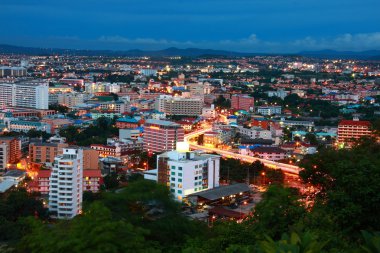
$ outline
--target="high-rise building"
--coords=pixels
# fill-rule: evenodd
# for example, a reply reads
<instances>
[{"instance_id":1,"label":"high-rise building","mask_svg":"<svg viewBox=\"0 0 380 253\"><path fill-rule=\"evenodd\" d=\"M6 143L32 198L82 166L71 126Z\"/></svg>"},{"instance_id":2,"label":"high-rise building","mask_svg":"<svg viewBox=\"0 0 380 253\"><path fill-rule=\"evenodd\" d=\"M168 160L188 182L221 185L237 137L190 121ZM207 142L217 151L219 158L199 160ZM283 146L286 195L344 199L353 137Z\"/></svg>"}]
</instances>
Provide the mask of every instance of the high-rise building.
<instances>
[{"instance_id":1,"label":"high-rise building","mask_svg":"<svg viewBox=\"0 0 380 253\"><path fill-rule=\"evenodd\" d=\"M247 95L240 94L236 94L231 96L231 108L239 110L253 111L254 109L254 98Z\"/></svg>"},{"instance_id":2,"label":"high-rise building","mask_svg":"<svg viewBox=\"0 0 380 253\"><path fill-rule=\"evenodd\" d=\"M354 120L342 120L338 125L338 144L344 146L351 147L355 140L365 136L369 136L372 134L371 127L371 123L368 121L360 121L356 118L352 119Z\"/></svg>"},{"instance_id":3,"label":"high-rise building","mask_svg":"<svg viewBox=\"0 0 380 253\"><path fill-rule=\"evenodd\" d=\"M182 127L178 124L173 122L160 120L149 119L145 122L144 133L144 142L143 146L145 151L152 152L162 152L166 151L175 150L177 142L182 142L184 139L184 131Z\"/></svg>"},{"instance_id":4,"label":"high-rise building","mask_svg":"<svg viewBox=\"0 0 380 253\"><path fill-rule=\"evenodd\" d=\"M14 83L0 83L0 107L4 108L12 106L21 107L26 107L40 109L48 109L48 105L49 97L48 91L49 91L47 82L18 82Z\"/></svg>"},{"instance_id":5,"label":"high-rise building","mask_svg":"<svg viewBox=\"0 0 380 253\"><path fill-rule=\"evenodd\" d=\"M49 179L50 183L49 192L49 211L58 218L69 219L81 213L82 209L83 181L83 150L78 148L65 148L62 155L56 157L54 163L51 175Z\"/></svg>"},{"instance_id":6,"label":"high-rise building","mask_svg":"<svg viewBox=\"0 0 380 253\"><path fill-rule=\"evenodd\" d=\"M157 166L156 170L148 171L147 174L152 171L156 175L153 179L160 183L167 185L170 189L176 199L181 201L182 199L190 194L214 188L219 186L220 156L201 153L192 152L178 149L180 150L166 152L157 156Z\"/></svg>"},{"instance_id":7,"label":"high-rise building","mask_svg":"<svg viewBox=\"0 0 380 253\"><path fill-rule=\"evenodd\" d=\"M13 164L18 163L21 158L22 154L21 153L21 141L19 138L15 137L0 137L0 143L6 143L4 144L8 145L8 163Z\"/></svg>"}]
</instances>

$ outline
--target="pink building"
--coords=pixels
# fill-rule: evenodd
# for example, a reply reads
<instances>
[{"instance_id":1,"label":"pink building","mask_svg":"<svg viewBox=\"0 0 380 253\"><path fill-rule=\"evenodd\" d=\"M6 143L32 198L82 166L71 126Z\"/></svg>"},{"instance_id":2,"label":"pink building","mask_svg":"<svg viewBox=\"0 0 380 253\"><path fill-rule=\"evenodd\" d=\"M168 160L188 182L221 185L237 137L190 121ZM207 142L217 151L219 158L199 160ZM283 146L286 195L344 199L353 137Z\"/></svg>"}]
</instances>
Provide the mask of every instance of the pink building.
<instances>
[{"instance_id":1,"label":"pink building","mask_svg":"<svg viewBox=\"0 0 380 253\"><path fill-rule=\"evenodd\" d=\"M254 98L247 95L241 94L236 94L231 96L231 108L239 110L253 111L254 109Z\"/></svg>"},{"instance_id":2,"label":"pink building","mask_svg":"<svg viewBox=\"0 0 380 253\"><path fill-rule=\"evenodd\" d=\"M143 146L145 151L152 152L158 152L158 153L166 151L175 150L177 142L184 142L184 130L181 125L173 122L160 120L148 119L144 126L144 142Z\"/></svg>"}]
</instances>

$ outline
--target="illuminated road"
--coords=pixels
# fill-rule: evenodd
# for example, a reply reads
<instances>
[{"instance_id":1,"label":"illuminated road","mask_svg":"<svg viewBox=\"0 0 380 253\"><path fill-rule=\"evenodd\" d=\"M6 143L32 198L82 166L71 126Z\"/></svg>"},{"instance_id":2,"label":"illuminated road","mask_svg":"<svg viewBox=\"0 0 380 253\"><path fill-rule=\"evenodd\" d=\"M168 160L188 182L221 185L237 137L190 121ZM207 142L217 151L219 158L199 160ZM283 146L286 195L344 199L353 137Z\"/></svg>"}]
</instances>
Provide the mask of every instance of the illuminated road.
<instances>
[{"instance_id":1,"label":"illuminated road","mask_svg":"<svg viewBox=\"0 0 380 253\"><path fill-rule=\"evenodd\" d=\"M297 166L287 164L259 158L254 157L240 154L229 151L223 150L216 148L207 147L199 145L196 144L189 141L189 139L193 138L208 131L212 131L212 128L208 128L206 129L198 130L189 134L185 135L185 141L189 143L191 149L200 150L207 152L214 152L224 157L238 159L242 161L248 162L251 163L256 161L260 161L261 162L266 166L275 169L280 169L286 173L299 175L300 168Z\"/></svg>"}]
</instances>

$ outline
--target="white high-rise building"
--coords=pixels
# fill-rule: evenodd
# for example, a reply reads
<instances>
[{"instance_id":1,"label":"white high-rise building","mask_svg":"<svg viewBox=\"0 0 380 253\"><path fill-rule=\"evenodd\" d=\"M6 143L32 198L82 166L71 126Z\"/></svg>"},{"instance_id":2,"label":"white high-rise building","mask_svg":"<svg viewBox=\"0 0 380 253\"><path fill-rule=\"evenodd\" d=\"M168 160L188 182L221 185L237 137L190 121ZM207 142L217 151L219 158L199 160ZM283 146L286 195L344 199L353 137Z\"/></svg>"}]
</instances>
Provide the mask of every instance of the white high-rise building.
<instances>
[{"instance_id":1,"label":"white high-rise building","mask_svg":"<svg viewBox=\"0 0 380 253\"><path fill-rule=\"evenodd\" d=\"M19 82L17 83L0 83L0 107L5 108L10 106L17 107L23 107L41 109L48 109L49 94L49 90L48 83L44 82Z\"/></svg>"},{"instance_id":2,"label":"white high-rise building","mask_svg":"<svg viewBox=\"0 0 380 253\"><path fill-rule=\"evenodd\" d=\"M62 155L56 157L54 161L54 166L50 177L49 200L49 210L58 218L65 219L69 219L81 213L82 209L83 181L83 150L76 148L64 148Z\"/></svg>"},{"instance_id":3,"label":"white high-rise building","mask_svg":"<svg viewBox=\"0 0 380 253\"><path fill-rule=\"evenodd\" d=\"M169 151L157 156L157 169L146 172L144 177L167 185L174 196L177 200L182 201L183 198L193 193L215 188L219 186L220 156L202 153L192 152L187 151L188 147L184 149L182 148L185 143L177 143L177 151Z\"/></svg>"}]
</instances>

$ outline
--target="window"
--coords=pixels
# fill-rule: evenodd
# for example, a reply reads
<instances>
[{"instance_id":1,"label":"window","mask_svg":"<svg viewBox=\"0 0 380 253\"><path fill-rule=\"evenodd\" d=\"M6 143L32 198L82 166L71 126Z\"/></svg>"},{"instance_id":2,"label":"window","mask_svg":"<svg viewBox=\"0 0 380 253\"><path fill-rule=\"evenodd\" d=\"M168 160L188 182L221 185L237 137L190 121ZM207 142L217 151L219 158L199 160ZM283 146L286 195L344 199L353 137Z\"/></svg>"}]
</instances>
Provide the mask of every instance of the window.
<instances>
[{"instance_id":1,"label":"window","mask_svg":"<svg viewBox=\"0 0 380 253\"><path fill-rule=\"evenodd\" d=\"M177 192L178 194L182 194L182 190L178 190Z\"/></svg>"},{"instance_id":2,"label":"window","mask_svg":"<svg viewBox=\"0 0 380 253\"><path fill-rule=\"evenodd\" d=\"M176 191L173 189L169 190L173 193Z\"/></svg>"},{"instance_id":3,"label":"window","mask_svg":"<svg viewBox=\"0 0 380 253\"><path fill-rule=\"evenodd\" d=\"M182 182L182 178L181 180L179 177L178 182Z\"/></svg>"},{"instance_id":4,"label":"window","mask_svg":"<svg viewBox=\"0 0 380 253\"><path fill-rule=\"evenodd\" d=\"M175 181L175 178L173 177L172 176L171 181Z\"/></svg>"},{"instance_id":5,"label":"window","mask_svg":"<svg viewBox=\"0 0 380 253\"><path fill-rule=\"evenodd\" d=\"M178 184L177 187L178 188L182 188L182 184Z\"/></svg>"},{"instance_id":6,"label":"window","mask_svg":"<svg viewBox=\"0 0 380 253\"><path fill-rule=\"evenodd\" d=\"M171 175L175 175L175 172L171 172Z\"/></svg>"},{"instance_id":7,"label":"window","mask_svg":"<svg viewBox=\"0 0 380 253\"><path fill-rule=\"evenodd\" d=\"M178 176L181 177L182 177L182 173L178 173Z\"/></svg>"},{"instance_id":8,"label":"window","mask_svg":"<svg viewBox=\"0 0 380 253\"><path fill-rule=\"evenodd\" d=\"M194 191L197 191L198 189L199 188L195 188Z\"/></svg>"},{"instance_id":9,"label":"window","mask_svg":"<svg viewBox=\"0 0 380 253\"><path fill-rule=\"evenodd\" d=\"M182 167L178 167L178 170L182 171Z\"/></svg>"},{"instance_id":10,"label":"window","mask_svg":"<svg viewBox=\"0 0 380 253\"><path fill-rule=\"evenodd\" d=\"M177 168L175 166L171 166L171 169L174 170Z\"/></svg>"},{"instance_id":11,"label":"window","mask_svg":"<svg viewBox=\"0 0 380 253\"><path fill-rule=\"evenodd\" d=\"M198 177L195 177L194 180L198 180Z\"/></svg>"}]
</instances>

